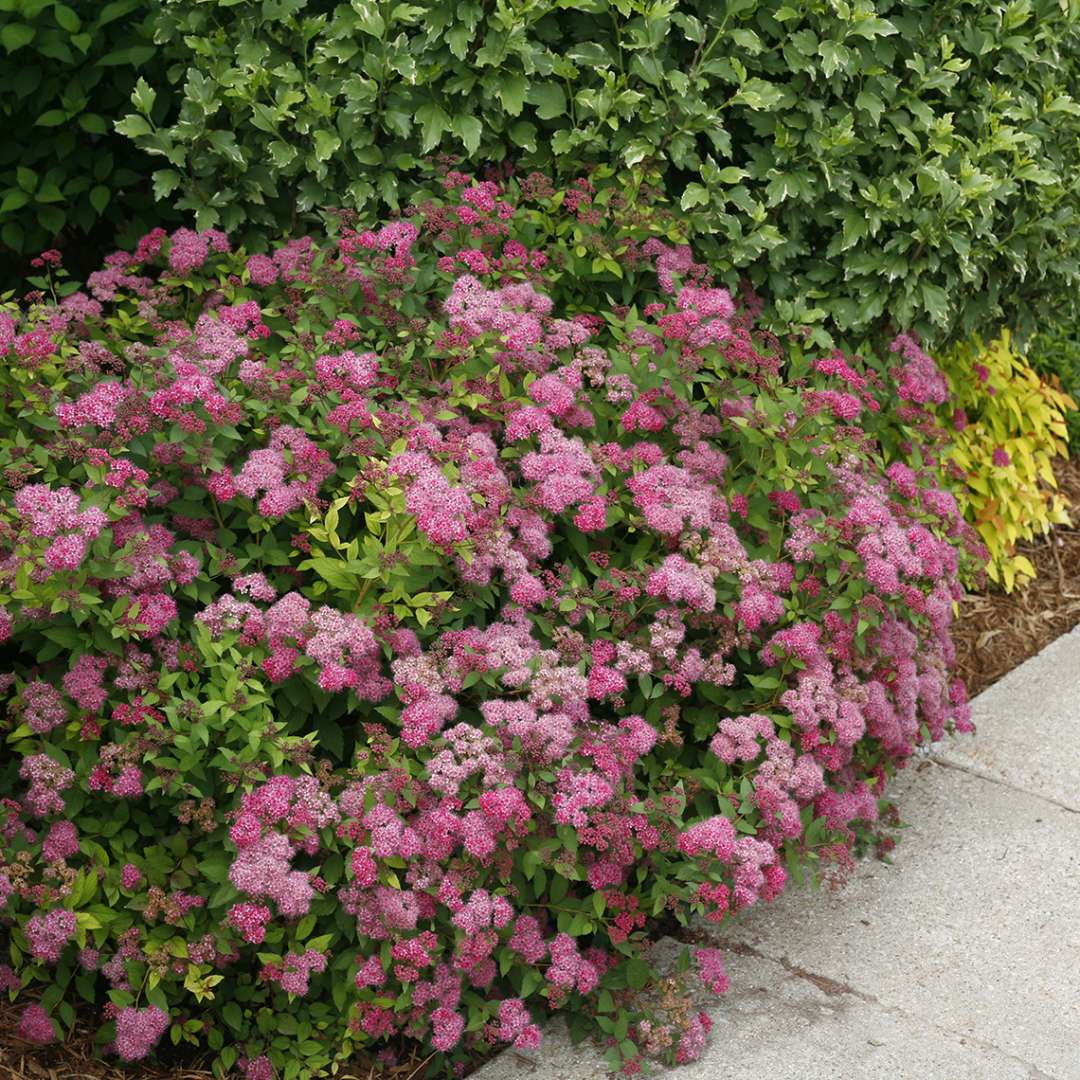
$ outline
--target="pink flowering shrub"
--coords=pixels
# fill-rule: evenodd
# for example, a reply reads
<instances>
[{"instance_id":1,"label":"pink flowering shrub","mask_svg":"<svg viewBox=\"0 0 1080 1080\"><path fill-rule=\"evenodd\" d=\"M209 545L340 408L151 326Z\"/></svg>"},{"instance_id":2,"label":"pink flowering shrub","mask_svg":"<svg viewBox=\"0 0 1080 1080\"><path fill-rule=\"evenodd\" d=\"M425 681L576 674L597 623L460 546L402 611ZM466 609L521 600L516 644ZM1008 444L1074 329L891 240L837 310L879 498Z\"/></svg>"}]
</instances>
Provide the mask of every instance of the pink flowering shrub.
<instances>
[{"instance_id":1,"label":"pink flowering shrub","mask_svg":"<svg viewBox=\"0 0 1080 1080\"><path fill-rule=\"evenodd\" d=\"M536 1047L545 1011L566 1010L577 1033L595 1026L612 1038L612 1064L634 1071L641 1055L692 1061L707 1039L707 1016L658 1019L635 995L650 979L649 936L659 916L720 922L875 839L887 779L921 743L969 726L963 687L951 677L950 623L967 536L955 502L921 466L886 471L876 436L894 384L854 358L813 355L754 330L752 297L735 301L685 249L660 239L626 206L604 219L585 180L568 200L536 176L509 188L453 173L405 218L247 258L220 234L152 233L59 302L44 296L4 313L0 602L5 753L0 762L0 932L5 990L26 996L25 1038L42 1042L70 1029L79 998L100 1011L102 1050L128 1062L151 1055L164 1037L214 1051L219 1074L314 1076L360 1048L387 1061L402 1039L420 1041L446 1068L487 1047ZM567 279L568 247L584 221L597 251L620 250L619 280ZM905 392L934 403L943 385L931 362L900 340ZM721 953L706 948L684 962L715 993L728 986Z\"/></svg>"}]
</instances>

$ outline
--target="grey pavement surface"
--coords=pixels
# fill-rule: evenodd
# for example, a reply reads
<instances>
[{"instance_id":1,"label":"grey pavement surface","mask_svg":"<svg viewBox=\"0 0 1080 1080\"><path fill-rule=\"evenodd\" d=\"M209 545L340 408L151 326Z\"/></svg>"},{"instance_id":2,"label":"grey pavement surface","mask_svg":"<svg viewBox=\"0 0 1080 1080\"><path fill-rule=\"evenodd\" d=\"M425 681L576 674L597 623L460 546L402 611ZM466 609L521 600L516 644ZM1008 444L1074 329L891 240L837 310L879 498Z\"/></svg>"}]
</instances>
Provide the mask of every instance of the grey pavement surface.
<instances>
[{"instance_id":1,"label":"grey pavement surface","mask_svg":"<svg viewBox=\"0 0 1080 1080\"><path fill-rule=\"evenodd\" d=\"M1079 630L1063 637L975 700L977 733L945 744L910 766L892 785L907 824L891 866L872 859L860 863L847 886L835 892L790 888L777 902L752 909L712 934L725 954L732 989L706 1005L715 1026L700 1061L665 1073L668 1080L1080 1080L1080 634ZM597 1080L605 1075L602 1050L593 1042L572 1048L560 1024L553 1023L536 1053L506 1052L475 1074L476 1080Z\"/></svg>"}]
</instances>

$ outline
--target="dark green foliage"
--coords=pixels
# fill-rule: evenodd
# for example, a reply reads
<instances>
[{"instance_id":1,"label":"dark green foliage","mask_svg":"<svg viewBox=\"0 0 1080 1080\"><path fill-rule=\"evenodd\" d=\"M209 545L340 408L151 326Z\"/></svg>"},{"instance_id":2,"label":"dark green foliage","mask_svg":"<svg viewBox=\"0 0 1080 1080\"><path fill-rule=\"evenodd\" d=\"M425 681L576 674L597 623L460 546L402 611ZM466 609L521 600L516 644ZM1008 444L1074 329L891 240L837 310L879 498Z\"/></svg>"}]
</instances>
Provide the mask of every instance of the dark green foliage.
<instances>
[{"instance_id":1,"label":"dark green foliage","mask_svg":"<svg viewBox=\"0 0 1080 1080\"><path fill-rule=\"evenodd\" d=\"M671 195L693 219L696 242L734 280L744 273L778 305L780 319L861 334L889 322L940 337L1034 315L1074 294L1080 241L1080 0L534 0L383 2L372 0L161 0L156 35L171 50L170 91L160 84L120 126L143 148L164 156L154 182L159 199L174 194L202 228L295 225L322 206L397 205L410 187L419 157L436 152L573 174L586 163L616 160L629 169L655 159ZM181 97L176 121L166 121L171 93Z\"/></svg>"},{"instance_id":2,"label":"dark green foliage","mask_svg":"<svg viewBox=\"0 0 1080 1080\"><path fill-rule=\"evenodd\" d=\"M1027 359L1036 371L1060 382L1061 387L1076 403L1080 403L1080 321L1055 321L1036 333L1027 346ZM1080 450L1080 412L1075 408L1065 415L1069 430L1070 453L1075 456Z\"/></svg>"},{"instance_id":3,"label":"dark green foliage","mask_svg":"<svg viewBox=\"0 0 1080 1080\"><path fill-rule=\"evenodd\" d=\"M0 118L5 130L0 145L0 253L18 256L34 254L51 245L65 246L65 238L108 230L109 238L124 225L133 236L163 215L152 209L148 180L150 159L113 130L116 119L125 112L139 71L159 81L159 50L153 45L151 9L141 0L69 0L0 0ZM131 221L147 208L143 221Z\"/></svg>"}]
</instances>

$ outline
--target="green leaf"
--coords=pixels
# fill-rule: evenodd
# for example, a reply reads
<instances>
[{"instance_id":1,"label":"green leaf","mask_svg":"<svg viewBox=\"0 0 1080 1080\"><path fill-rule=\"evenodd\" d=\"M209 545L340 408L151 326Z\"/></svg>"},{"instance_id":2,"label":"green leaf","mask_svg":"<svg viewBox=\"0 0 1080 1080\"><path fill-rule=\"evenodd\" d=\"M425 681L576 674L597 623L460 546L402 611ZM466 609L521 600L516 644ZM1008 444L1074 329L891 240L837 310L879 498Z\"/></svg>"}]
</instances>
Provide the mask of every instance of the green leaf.
<instances>
[{"instance_id":1,"label":"green leaf","mask_svg":"<svg viewBox=\"0 0 1080 1080\"><path fill-rule=\"evenodd\" d=\"M625 965L627 984L633 989L642 990L649 982L651 975L651 970L648 964L639 958L631 958Z\"/></svg>"},{"instance_id":2,"label":"green leaf","mask_svg":"<svg viewBox=\"0 0 1080 1080\"><path fill-rule=\"evenodd\" d=\"M341 140L336 132L327 130L319 130L314 134L315 148L315 155L318 160L325 161L332 157L335 152L341 147Z\"/></svg>"},{"instance_id":3,"label":"green leaf","mask_svg":"<svg viewBox=\"0 0 1080 1080\"><path fill-rule=\"evenodd\" d=\"M844 69L850 60L850 50L845 46L835 41L822 41L818 48L818 53L822 59L822 68L827 78L833 75L839 70Z\"/></svg>"},{"instance_id":4,"label":"green leaf","mask_svg":"<svg viewBox=\"0 0 1080 1080\"><path fill-rule=\"evenodd\" d=\"M181 176L175 169L156 170L152 175L155 200L161 201L167 198L180 184Z\"/></svg>"},{"instance_id":5,"label":"green leaf","mask_svg":"<svg viewBox=\"0 0 1080 1080\"><path fill-rule=\"evenodd\" d=\"M210 133L208 141L217 152L233 164L242 168L245 164L245 158L236 140L236 136L233 132L218 129Z\"/></svg>"},{"instance_id":6,"label":"green leaf","mask_svg":"<svg viewBox=\"0 0 1080 1080\"><path fill-rule=\"evenodd\" d=\"M499 87L497 94L507 114L513 117L519 116L523 108L527 84L525 77L518 73L502 72L499 78Z\"/></svg>"},{"instance_id":7,"label":"green leaf","mask_svg":"<svg viewBox=\"0 0 1080 1080\"><path fill-rule=\"evenodd\" d=\"M443 134L451 129L451 120L444 108L430 101L416 110L416 118L422 129L422 138L421 149L422 153L428 153L438 145Z\"/></svg>"},{"instance_id":8,"label":"green leaf","mask_svg":"<svg viewBox=\"0 0 1080 1080\"><path fill-rule=\"evenodd\" d=\"M111 192L109 188L103 185L97 185L90 191L89 198L90 203L99 215L103 214L111 199Z\"/></svg>"},{"instance_id":9,"label":"green leaf","mask_svg":"<svg viewBox=\"0 0 1080 1080\"><path fill-rule=\"evenodd\" d=\"M145 78L140 76L131 95L131 100L138 111L144 115L149 116L156 101L156 91L150 87Z\"/></svg>"},{"instance_id":10,"label":"green leaf","mask_svg":"<svg viewBox=\"0 0 1080 1080\"><path fill-rule=\"evenodd\" d=\"M461 139L466 151L470 154L475 153L479 147L483 130L482 122L475 117L464 114L460 114L454 117L452 125L453 133Z\"/></svg>"},{"instance_id":11,"label":"green leaf","mask_svg":"<svg viewBox=\"0 0 1080 1080\"><path fill-rule=\"evenodd\" d=\"M686 187L680 200L680 206L683 211L687 211L697 206L707 205L710 201L709 191L699 183L691 183Z\"/></svg>"},{"instance_id":12,"label":"green leaf","mask_svg":"<svg viewBox=\"0 0 1080 1080\"><path fill-rule=\"evenodd\" d=\"M948 296L944 288L922 280L920 287L924 305L932 320L939 325L945 325L948 320Z\"/></svg>"},{"instance_id":13,"label":"green leaf","mask_svg":"<svg viewBox=\"0 0 1080 1080\"><path fill-rule=\"evenodd\" d=\"M28 44L35 38L35 29L22 23L9 23L0 29L0 42L9 54L14 52Z\"/></svg>"},{"instance_id":14,"label":"green leaf","mask_svg":"<svg viewBox=\"0 0 1080 1080\"><path fill-rule=\"evenodd\" d=\"M526 121L518 121L511 126L509 133L511 140L517 145L534 152L537 145L536 141L537 131L536 126Z\"/></svg>"},{"instance_id":15,"label":"green leaf","mask_svg":"<svg viewBox=\"0 0 1080 1080\"><path fill-rule=\"evenodd\" d=\"M35 192L38 186L38 177L34 170L24 166L17 166L16 171L17 183L24 192L31 193Z\"/></svg>"},{"instance_id":16,"label":"green leaf","mask_svg":"<svg viewBox=\"0 0 1080 1080\"><path fill-rule=\"evenodd\" d=\"M107 134L108 128L104 117L95 113L83 113L78 118L79 127L91 134L102 135Z\"/></svg>"},{"instance_id":17,"label":"green leaf","mask_svg":"<svg viewBox=\"0 0 1080 1080\"><path fill-rule=\"evenodd\" d=\"M446 34L447 42L451 52L458 60L464 61L468 53L468 47L475 34L475 29L459 23L453 26Z\"/></svg>"},{"instance_id":18,"label":"green leaf","mask_svg":"<svg viewBox=\"0 0 1080 1080\"><path fill-rule=\"evenodd\" d=\"M146 119L138 114L134 113L126 116L114 124L115 131L132 139L151 134L152 130Z\"/></svg>"},{"instance_id":19,"label":"green leaf","mask_svg":"<svg viewBox=\"0 0 1080 1080\"><path fill-rule=\"evenodd\" d=\"M544 120L553 119L564 114L566 110L566 97L562 86L557 83L545 82L532 84L529 88L526 97L529 103L535 105L537 116Z\"/></svg>"},{"instance_id":20,"label":"green leaf","mask_svg":"<svg viewBox=\"0 0 1080 1080\"><path fill-rule=\"evenodd\" d=\"M866 214L857 210L844 210L843 215L843 238L840 250L846 250L857 245L868 233L868 224Z\"/></svg>"},{"instance_id":21,"label":"green leaf","mask_svg":"<svg viewBox=\"0 0 1080 1080\"><path fill-rule=\"evenodd\" d=\"M24 232L22 226L18 223L13 221L9 221L0 228L0 240L8 247L17 252L23 252ZM27 731L29 734L29 727Z\"/></svg>"},{"instance_id":22,"label":"green leaf","mask_svg":"<svg viewBox=\"0 0 1080 1080\"><path fill-rule=\"evenodd\" d=\"M47 205L40 207L37 213L37 220L52 238L59 234L66 224L67 218L65 213L57 207Z\"/></svg>"},{"instance_id":23,"label":"green leaf","mask_svg":"<svg viewBox=\"0 0 1080 1080\"><path fill-rule=\"evenodd\" d=\"M375 0L350 0L350 5L352 9L359 17L357 24L361 30L374 37L381 39L385 33L386 25Z\"/></svg>"},{"instance_id":24,"label":"green leaf","mask_svg":"<svg viewBox=\"0 0 1080 1080\"><path fill-rule=\"evenodd\" d=\"M732 103L741 103L756 111L763 110L772 110L778 108L785 98L785 91L773 83L756 77L747 80L731 99Z\"/></svg>"},{"instance_id":25,"label":"green leaf","mask_svg":"<svg viewBox=\"0 0 1080 1080\"><path fill-rule=\"evenodd\" d=\"M35 126L52 127L57 126L64 123L68 118L66 113L60 109L50 109L40 114L35 122Z\"/></svg>"},{"instance_id":26,"label":"green leaf","mask_svg":"<svg viewBox=\"0 0 1080 1080\"><path fill-rule=\"evenodd\" d=\"M875 125L879 123L881 117L884 111L884 105L880 97L871 91L863 90L856 95L855 102L856 108L862 109L869 113Z\"/></svg>"},{"instance_id":27,"label":"green leaf","mask_svg":"<svg viewBox=\"0 0 1080 1080\"><path fill-rule=\"evenodd\" d=\"M77 33L81 27L81 20L75 11L70 7L62 3L55 3L53 10L54 17L60 28L71 34Z\"/></svg>"},{"instance_id":28,"label":"green leaf","mask_svg":"<svg viewBox=\"0 0 1080 1080\"><path fill-rule=\"evenodd\" d=\"M0 203L0 215L4 215L11 212L19 209L26 205L30 200L30 195L24 191L11 188Z\"/></svg>"}]
</instances>

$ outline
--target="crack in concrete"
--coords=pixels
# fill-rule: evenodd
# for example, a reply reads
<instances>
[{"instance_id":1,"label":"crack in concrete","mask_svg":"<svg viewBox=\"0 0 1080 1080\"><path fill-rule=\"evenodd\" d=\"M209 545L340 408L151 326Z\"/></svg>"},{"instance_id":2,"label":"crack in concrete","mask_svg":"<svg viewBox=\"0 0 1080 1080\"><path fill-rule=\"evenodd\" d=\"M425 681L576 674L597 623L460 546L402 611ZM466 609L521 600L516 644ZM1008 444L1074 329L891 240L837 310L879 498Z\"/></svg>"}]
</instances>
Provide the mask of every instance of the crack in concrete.
<instances>
[{"instance_id":1,"label":"crack in concrete","mask_svg":"<svg viewBox=\"0 0 1080 1080\"><path fill-rule=\"evenodd\" d=\"M840 996L849 994L867 1001L871 999L848 984L828 977L812 973L791 963L786 957L777 958L769 956L746 944L734 942L725 942L722 947L736 954L766 960L779 965L792 974L799 978L810 982L828 996Z\"/></svg>"},{"instance_id":2,"label":"crack in concrete","mask_svg":"<svg viewBox=\"0 0 1080 1080\"><path fill-rule=\"evenodd\" d=\"M773 957L745 943L725 942L723 947L738 955L746 956L776 964L797 978L809 982L827 995L834 997L851 996L878 1009L908 1021L928 1024L949 1038L957 1040L963 1045L970 1045L982 1050L995 1053L1028 1070L1028 1080L1062 1080L1045 1072L1034 1064L990 1042L967 1033L957 1032L928 1018L894 1005L888 1005L873 995L857 989L846 982L812 972L791 962L787 956Z\"/></svg>"},{"instance_id":3,"label":"crack in concrete","mask_svg":"<svg viewBox=\"0 0 1080 1080\"><path fill-rule=\"evenodd\" d=\"M1048 803L1073 814L1080 814L1080 808L1071 806L1052 797L1025 788L983 771L938 757L935 753L931 753L928 760L932 763L943 767L952 769L1029 797Z\"/></svg>"}]
</instances>

